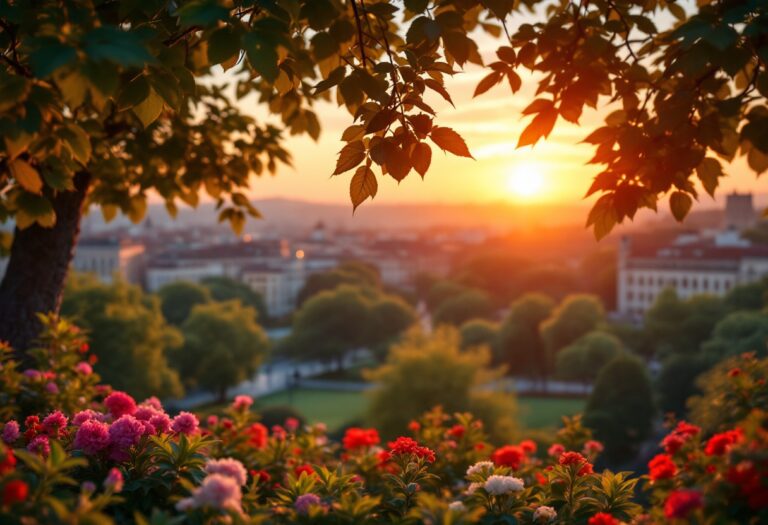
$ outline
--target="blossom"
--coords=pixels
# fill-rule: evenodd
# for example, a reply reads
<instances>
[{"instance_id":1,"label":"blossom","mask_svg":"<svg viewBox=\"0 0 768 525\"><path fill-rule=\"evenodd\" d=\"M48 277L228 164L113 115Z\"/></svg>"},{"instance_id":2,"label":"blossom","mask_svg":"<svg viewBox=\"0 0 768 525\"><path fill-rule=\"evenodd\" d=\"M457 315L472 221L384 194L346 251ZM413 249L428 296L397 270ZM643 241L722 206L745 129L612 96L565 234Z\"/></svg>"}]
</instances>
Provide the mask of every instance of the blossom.
<instances>
[{"instance_id":1,"label":"blossom","mask_svg":"<svg viewBox=\"0 0 768 525\"><path fill-rule=\"evenodd\" d=\"M547 523L556 519L557 513L553 507L543 505L536 508L533 515L533 522L538 522L536 521Z\"/></svg>"},{"instance_id":2,"label":"blossom","mask_svg":"<svg viewBox=\"0 0 768 525\"><path fill-rule=\"evenodd\" d=\"M397 438L394 442L389 442L388 445L391 455L413 455L421 459L424 459L431 463L435 461L435 456L434 451L426 447L421 446L414 440L411 438L402 436Z\"/></svg>"},{"instance_id":3,"label":"blossom","mask_svg":"<svg viewBox=\"0 0 768 525\"><path fill-rule=\"evenodd\" d=\"M17 461L11 448L6 448L5 452L5 456L0 460L0 475L6 474L14 469Z\"/></svg>"},{"instance_id":4,"label":"blossom","mask_svg":"<svg viewBox=\"0 0 768 525\"><path fill-rule=\"evenodd\" d=\"M24 376L32 380L37 380L41 378L42 378L42 373L39 371L35 369L28 369L23 372Z\"/></svg>"},{"instance_id":5,"label":"blossom","mask_svg":"<svg viewBox=\"0 0 768 525\"><path fill-rule=\"evenodd\" d=\"M263 424L259 423L253 423L246 431L249 438L248 441L252 446L258 449L264 448L266 446L268 437L268 430Z\"/></svg>"},{"instance_id":6,"label":"blossom","mask_svg":"<svg viewBox=\"0 0 768 525\"><path fill-rule=\"evenodd\" d=\"M61 431L67 426L68 419L61 411L57 410L48 415L43 421L42 425L47 434L52 437L58 437Z\"/></svg>"},{"instance_id":7,"label":"blossom","mask_svg":"<svg viewBox=\"0 0 768 525\"><path fill-rule=\"evenodd\" d=\"M345 449L350 450L366 449L376 445L380 442L380 438L376 429L365 429L354 427L347 429L342 440L343 445Z\"/></svg>"},{"instance_id":8,"label":"blossom","mask_svg":"<svg viewBox=\"0 0 768 525\"><path fill-rule=\"evenodd\" d=\"M564 451L565 453L565 448L562 444L556 443L552 445L551 445L548 450L548 455L551 457L558 458Z\"/></svg>"},{"instance_id":9,"label":"blossom","mask_svg":"<svg viewBox=\"0 0 768 525\"><path fill-rule=\"evenodd\" d=\"M155 433L168 433L171 429L171 419L167 414L163 413L159 413L152 416L149 420L149 424L151 424L154 429Z\"/></svg>"},{"instance_id":10,"label":"blossom","mask_svg":"<svg viewBox=\"0 0 768 525\"><path fill-rule=\"evenodd\" d=\"M669 519L681 518L684 519L694 510L703 506L703 498L700 491L688 489L680 489L670 493L665 503L664 508L665 516Z\"/></svg>"},{"instance_id":11,"label":"blossom","mask_svg":"<svg viewBox=\"0 0 768 525\"><path fill-rule=\"evenodd\" d=\"M188 435L192 435L197 431L199 424L198 418L193 414L189 412L181 412L173 418L171 425L171 431L178 433L182 433Z\"/></svg>"},{"instance_id":12,"label":"blossom","mask_svg":"<svg viewBox=\"0 0 768 525\"><path fill-rule=\"evenodd\" d=\"M177 503L176 508L181 511L197 508L211 508L221 510L229 510L238 512L242 512L241 504L242 496L240 485L233 478L220 474L210 474L203 479L202 485L194 489L191 496L182 500Z\"/></svg>"},{"instance_id":13,"label":"blossom","mask_svg":"<svg viewBox=\"0 0 768 525\"><path fill-rule=\"evenodd\" d=\"M590 455L591 454L598 454L604 451L604 445L600 441L594 440L588 440L584 445L583 450L584 454Z\"/></svg>"},{"instance_id":14,"label":"blossom","mask_svg":"<svg viewBox=\"0 0 768 525\"><path fill-rule=\"evenodd\" d=\"M293 417L289 417L285 420L284 424L286 429L290 432L294 432L298 429L300 425L300 421L297 418Z\"/></svg>"},{"instance_id":15,"label":"blossom","mask_svg":"<svg viewBox=\"0 0 768 525\"><path fill-rule=\"evenodd\" d=\"M667 454L674 454L681 449L684 444L685 444L686 438L679 434L673 433L668 435L662 440L662 444Z\"/></svg>"},{"instance_id":16,"label":"blossom","mask_svg":"<svg viewBox=\"0 0 768 525\"><path fill-rule=\"evenodd\" d=\"M315 472L311 465L303 464L295 467L294 472L297 477L301 477L302 474L306 474L309 476L315 475Z\"/></svg>"},{"instance_id":17,"label":"blossom","mask_svg":"<svg viewBox=\"0 0 768 525\"><path fill-rule=\"evenodd\" d=\"M573 466L578 467L577 475L581 476L593 473L593 467L583 455L577 452L569 452L571 451L561 454L558 461L560 465L567 466Z\"/></svg>"},{"instance_id":18,"label":"blossom","mask_svg":"<svg viewBox=\"0 0 768 525\"><path fill-rule=\"evenodd\" d=\"M522 479L511 476L492 475L485 482L484 487L487 492L492 495L501 495L524 491L524 483Z\"/></svg>"},{"instance_id":19,"label":"blossom","mask_svg":"<svg viewBox=\"0 0 768 525\"><path fill-rule=\"evenodd\" d=\"M446 431L446 435L451 438L460 439L462 438L466 431L464 425L456 424Z\"/></svg>"},{"instance_id":20,"label":"blossom","mask_svg":"<svg viewBox=\"0 0 768 525\"><path fill-rule=\"evenodd\" d=\"M126 453L129 448L137 444L144 433L144 424L131 415L125 414L118 419L109 426L109 440L112 451L111 455L115 460L122 461L126 460L128 457Z\"/></svg>"},{"instance_id":21,"label":"blossom","mask_svg":"<svg viewBox=\"0 0 768 525\"><path fill-rule=\"evenodd\" d=\"M27 449L31 452L47 457L50 453L50 444L48 436L41 434L32 439L30 443L28 444Z\"/></svg>"},{"instance_id":22,"label":"blossom","mask_svg":"<svg viewBox=\"0 0 768 525\"><path fill-rule=\"evenodd\" d=\"M53 382L49 382L45 384L45 391L51 394L55 394L59 393L59 388L57 384Z\"/></svg>"},{"instance_id":23,"label":"blossom","mask_svg":"<svg viewBox=\"0 0 768 525\"><path fill-rule=\"evenodd\" d=\"M466 507L463 502L456 500L458 501L452 501L448 506L448 510L454 512L462 512L466 511Z\"/></svg>"},{"instance_id":24,"label":"blossom","mask_svg":"<svg viewBox=\"0 0 768 525\"><path fill-rule=\"evenodd\" d=\"M673 478L677 473L677 468L674 462L670 456L666 454L657 454L648 464L650 480L654 481Z\"/></svg>"},{"instance_id":25,"label":"blossom","mask_svg":"<svg viewBox=\"0 0 768 525\"><path fill-rule=\"evenodd\" d=\"M692 437L698 434L701 430L701 428L695 425L688 423L684 421L680 421L676 427L672 432L686 437Z\"/></svg>"},{"instance_id":26,"label":"blossom","mask_svg":"<svg viewBox=\"0 0 768 525\"><path fill-rule=\"evenodd\" d=\"M245 468L241 462L232 458L224 458L220 459L216 459L208 460L205 466L206 473L211 474L219 474L227 476L237 481L239 485L245 485L247 482L247 473Z\"/></svg>"},{"instance_id":27,"label":"blossom","mask_svg":"<svg viewBox=\"0 0 768 525\"><path fill-rule=\"evenodd\" d=\"M83 361L75 365L74 369L76 373L83 375L91 375L93 371L92 366L87 362Z\"/></svg>"},{"instance_id":28,"label":"blossom","mask_svg":"<svg viewBox=\"0 0 768 525\"><path fill-rule=\"evenodd\" d=\"M506 466L516 470L519 468L525 457L525 453L522 448L523 447L512 445L507 445L496 450L492 453L491 458L494 463L499 466Z\"/></svg>"},{"instance_id":29,"label":"blossom","mask_svg":"<svg viewBox=\"0 0 768 525\"><path fill-rule=\"evenodd\" d=\"M86 421L93 419L99 421L104 421L104 414L99 413L94 411L90 409L86 409L77 413L76 413L72 419L72 424L75 426L80 426Z\"/></svg>"},{"instance_id":30,"label":"blossom","mask_svg":"<svg viewBox=\"0 0 768 525\"><path fill-rule=\"evenodd\" d=\"M494 463L490 461L481 461L472 465L467 469L466 473L466 477L468 478L476 474L481 473L487 471L493 473Z\"/></svg>"},{"instance_id":31,"label":"blossom","mask_svg":"<svg viewBox=\"0 0 768 525\"><path fill-rule=\"evenodd\" d=\"M303 494L297 497L294 503L294 507L297 513L307 515L311 507L319 505L321 501L320 497L315 494L311 493L306 493L308 494Z\"/></svg>"},{"instance_id":32,"label":"blossom","mask_svg":"<svg viewBox=\"0 0 768 525\"><path fill-rule=\"evenodd\" d=\"M611 515L611 514L603 512L599 512L591 517L588 521L588 525L619 525L620 521Z\"/></svg>"},{"instance_id":33,"label":"blossom","mask_svg":"<svg viewBox=\"0 0 768 525\"><path fill-rule=\"evenodd\" d=\"M105 398L104 404L115 419L127 414L132 416L136 411L137 407L134 398L122 391L114 391Z\"/></svg>"},{"instance_id":34,"label":"blossom","mask_svg":"<svg viewBox=\"0 0 768 525\"><path fill-rule=\"evenodd\" d=\"M527 439L520 442L520 448L527 454L532 454L536 453L538 447L535 441Z\"/></svg>"},{"instance_id":35,"label":"blossom","mask_svg":"<svg viewBox=\"0 0 768 525\"><path fill-rule=\"evenodd\" d=\"M118 468L114 467L109 471L107 476L104 481L105 488L110 489L115 493L121 492L124 484L124 480L123 476L121 472Z\"/></svg>"},{"instance_id":36,"label":"blossom","mask_svg":"<svg viewBox=\"0 0 768 525\"><path fill-rule=\"evenodd\" d=\"M95 454L106 448L110 443L109 429L108 425L95 419L91 419L85 421L76 432L74 443L75 448L81 450L87 454Z\"/></svg>"},{"instance_id":37,"label":"blossom","mask_svg":"<svg viewBox=\"0 0 768 525\"><path fill-rule=\"evenodd\" d=\"M253 469L249 472L253 479L260 483L264 483L271 480L271 476L267 471L263 470L257 470Z\"/></svg>"},{"instance_id":38,"label":"blossom","mask_svg":"<svg viewBox=\"0 0 768 525\"><path fill-rule=\"evenodd\" d=\"M15 442L20 436L20 428L18 422L14 420L11 420L4 424L2 435L3 441L7 444L11 444Z\"/></svg>"},{"instance_id":39,"label":"blossom","mask_svg":"<svg viewBox=\"0 0 768 525\"><path fill-rule=\"evenodd\" d=\"M12 480L7 482L3 488L2 497L2 502L4 506L9 506L23 502L27 499L29 492L29 486L23 480Z\"/></svg>"},{"instance_id":40,"label":"blossom","mask_svg":"<svg viewBox=\"0 0 768 525\"><path fill-rule=\"evenodd\" d=\"M411 421L410 421L407 427L410 431L414 433L418 432L421 428L421 424L417 421L413 420Z\"/></svg>"},{"instance_id":41,"label":"blossom","mask_svg":"<svg viewBox=\"0 0 768 525\"><path fill-rule=\"evenodd\" d=\"M476 482L474 482L469 484L465 492L469 495L474 494L478 489L483 487L485 483Z\"/></svg>"},{"instance_id":42,"label":"blossom","mask_svg":"<svg viewBox=\"0 0 768 525\"><path fill-rule=\"evenodd\" d=\"M743 496L747 499L747 503L750 508L754 510L758 510L764 508L768 508L768 486L764 483L765 473L765 464L763 461L763 468L758 468L753 461L742 461L736 465L730 467L726 475L728 481L738 487Z\"/></svg>"},{"instance_id":43,"label":"blossom","mask_svg":"<svg viewBox=\"0 0 768 525\"><path fill-rule=\"evenodd\" d=\"M234 398L234 400L232 404L232 408L236 411L246 411L252 406L254 401L252 397L247 395L239 395Z\"/></svg>"},{"instance_id":44,"label":"blossom","mask_svg":"<svg viewBox=\"0 0 768 525\"><path fill-rule=\"evenodd\" d=\"M736 429L713 435L706 444L705 453L710 456L719 456L725 454L730 448L734 444L740 441L743 437L743 431L740 429Z\"/></svg>"}]
</instances>

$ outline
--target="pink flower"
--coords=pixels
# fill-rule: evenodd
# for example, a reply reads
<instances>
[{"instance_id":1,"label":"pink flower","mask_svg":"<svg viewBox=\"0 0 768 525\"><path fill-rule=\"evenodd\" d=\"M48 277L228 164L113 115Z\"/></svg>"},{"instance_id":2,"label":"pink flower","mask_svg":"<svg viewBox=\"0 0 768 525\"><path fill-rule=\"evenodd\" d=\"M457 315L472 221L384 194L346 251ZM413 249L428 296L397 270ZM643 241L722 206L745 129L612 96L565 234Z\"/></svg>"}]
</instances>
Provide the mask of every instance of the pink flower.
<instances>
[{"instance_id":1,"label":"pink flower","mask_svg":"<svg viewBox=\"0 0 768 525\"><path fill-rule=\"evenodd\" d=\"M104 481L105 488L110 489L115 493L121 492L124 484L124 480L123 476L121 472L118 468L114 467L110 469L110 470L107 476Z\"/></svg>"},{"instance_id":2,"label":"pink flower","mask_svg":"<svg viewBox=\"0 0 768 525\"><path fill-rule=\"evenodd\" d=\"M51 394L55 394L59 393L59 388L57 384L52 382L48 382L45 386L45 390L49 393Z\"/></svg>"},{"instance_id":3,"label":"pink flower","mask_svg":"<svg viewBox=\"0 0 768 525\"><path fill-rule=\"evenodd\" d=\"M306 493L308 494L303 494L298 497L297 498L294 503L294 507L297 513L306 515L313 506L320 505L321 501L320 497L315 494L311 493Z\"/></svg>"},{"instance_id":4,"label":"pink flower","mask_svg":"<svg viewBox=\"0 0 768 525\"><path fill-rule=\"evenodd\" d=\"M162 434L170 432L171 427L171 419L167 414L163 413L153 415L148 422L154 427L156 433Z\"/></svg>"},{"instance_id":5,"label":"pink flower","mask_svg":"<svg viewBox=\"0 0 768 525\"><path fill-rule=\"evenodd\" d=\"M92 374L93 370L91 366L88 362L82 361L77 364L74 368L75 372L79 374L87 376Z\"/></svg>"},{"instance_id":6,"label":"pink flower","mask_svg":"<svg viewBox=\"0 0 768 525\"><path fill-rule=\"evenodd\" d=\"M199 424L198 418L194 414L187 412L181 412L173 418L171 425L171 431L178 433L182 433L187 435L191 435L197 432Z\"/></svg>"},{"instance_id":7,"label":"pink flower","mask_svg":"<svg viewBox=\"0 0 768 525\"><path fill-rule=\"evenodd\" d=\"M147 406L153 408L158 411L163 411L163 407L159 399L155 396L151 396L142 402L141 406Z\"/></svg>"},{"instance_id":8,"label":"pink flower","mask_svg":"<svg viewBox=\"0 0 768 525\"><path fill-rule=\"evenodd\" d=\"M593 440L589 440L584 444L583 451L586 455L597 454L603 452L604 448L603 444L599 441Z\"/></svg>"},{"instance_id":9,"label":"pink flower","mask_svg":"<svg viewBox=\"0 0 768 525\"><path fill-rule=\"evenodd\" d=\"M214 415L209 415L206 420L206 425L209 427L214 427L218 424L219 420L218 416Z\"/></svg>"},{"instance_id":10,"label":"pink flower","mask_svg":"<svg viewBox=\"0 0 768 525\"><path fill-rule=\"evenodd\" d=\"M23 372L24 376L32 380L37 380L41 378L43 374L39 371L35 369L28 369Z\"/></svg>"},{"instance_id":11,"label":"pink flower","mask_svg":"<svg viewBox=\"0 0 768 525\"><path fill-rule=\"evenodd\" d=\"M127 414L122 416L109 426L109 439L111 451L111 457L119 462L128 459L127 450L138 443L145 430L143 423L134 418L133 416Z\"/></svg>"},{"instance_id":12,"label":"pink flower","mask_svg":"<svg viewBox=\"0 0 768 525\"><path fill-rule=\"evenodd\" d=\"M60 432L67 426L68 418L60 411L56 410L48 415L43 421L43 428L48 435L55 438L59 437Z\"/></svg>"},{"instance_id":13,"label":"pink flower","mask_svg":"<svg viewBox=\"0 0 768 525\"><path fill-rule=\"evenodd\" d=\"M232 408L236 411L247 411L253 404L253 398L247 395L239 395L234 398L234 403L233 401Z\"/></svg>"},{"instance_id":14,"label":"pink flower","mask_svg":"<svg viewBox=\"0 0 768 525\"><path fill-rule=\"evenodd\" d=\"M196 508L212 508L222 510L231 510L239 513L242 512L241 504L242 496L241 488L233 478L219 474L209 474L203 481L201 486L193 490L191 497L183 499L177 503L176 508L181 511L184 511Z\"/></svg>"},{"instance_id":15,"label":"pink flower","mask_svg":"<svg viewBox=\"0 0 768 525\"><path fill-rule=\"evenodd\" d=\"M552 445L551 445L548 450L548 455L554 458L559 458L559 456L565 452L565 448L562 444L556 443Z\"/></svg>"},{"instance_id":16,"label":"pink flower","mask_svg":"<svg viewBox=\"0 0 768 525\"><path fill-rule=\"evenodd\" d=\"M12 444L19 438L20 434L20 428L18 423L14 420L10 420L5 424L3 428L2 437L3 441L7 444Z\"/></svg>"},{"instance_id":17,"label":"pink flower","mask_svg":"<svg viewBox=\"0 0 768 525\"><path fill-rule=\"evenodd\" d=\"M285 428L290 432L295 432L299 427L300 423L298 419L293 417L290 417L285 420Z\"/></svg>"},{"instance_id":18,"label":"pink flower","mask_svg":"<svg viewBox=\"0 0 768 525\"><path fill-rule=\"evenodd\" d=\"M47 457L50 453L50 443L48 437L45 435L41 434L32 439L32 441L28 444L27 449L28 451Z\"/></svg>"},{"instance_id":19,"label":"pink flower","mask_svg":"<svg viewBox=\"0 0 768 525\"><path fill-rule=\"evenodd\" d=\"M132 415L137 419L141 421L150 421L151 417L161 412L150 406L144 405L140 405Z\"/></svg>"},{"instance_id":20,"label":"pink flower","mask_svg":"<svg viewBox=\"0 0 768 525\"><path fill-rule=\"evenodd\" d=\"M73 425L78 426L82 425L86 421L91 420L104 421L104 414L99 413L94 411L90 409L86 409L80 412L79 412L73 417L72 422Z\"/></svg>"},{"instance_id":21,"label":"pink flower","mask_svg":"<svg viewBox=\"0 0 768 525\"><path fill-rule=\"evenodd\" d=\"M106 448L110 443L109 429L108 425L95 419L89 419L82 423L75 436L74 447L81 450L87 454L95 454Z\"/></svg>"},{"instance_id":22,"label":"pink flower","mask_svg":"<svg viewBox=\"0 0 768 525\"><path fill-rule=\"evenodd\" d=\"M247 484L247 471L241 462L232 458L223 458L217 460L213 459L207 461L205 468L206 473L211 474L220 474L232 478L241 486Z\"/></svg>"},{"instance_id":23,"label":"pink flower","mask_svg":"<svg viewBox=\"0 0 768 525\"><path fill-rule=\"evenodd\" d=\"M115 419L127 414L132 416L136 411L137 407L134 399L126 393L121 391L114 391L104 400L104 404Z\"/></svg>"}]
</instances>

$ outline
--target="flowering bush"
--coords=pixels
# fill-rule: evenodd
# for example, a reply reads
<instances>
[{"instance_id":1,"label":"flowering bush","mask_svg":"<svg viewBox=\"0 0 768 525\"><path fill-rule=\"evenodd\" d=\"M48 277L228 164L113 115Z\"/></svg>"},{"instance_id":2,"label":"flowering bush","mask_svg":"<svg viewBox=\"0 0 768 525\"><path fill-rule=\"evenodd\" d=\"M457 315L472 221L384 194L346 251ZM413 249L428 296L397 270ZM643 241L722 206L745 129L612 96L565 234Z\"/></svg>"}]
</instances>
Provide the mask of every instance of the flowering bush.
<instances>
[{"instance_id":1,"label":"flowering bush","mask_svg":"<svg viewBox=\"0 0 768 525\"><path fill-rule=\"evenodd\" d=\"M54 395L16 371L17 364L7 356L2 373L19 380L0 387L7 399L29 398L32 402L9 408L0 430L0 522L5 523L292 523L497 523L597 525L683 523L755 523L768 521L768 415L756 409L738 426L710 436L693 424L678 422L660 445L662 452L651 460L647 477L593 469L602 447L575 417L545 446L530 439L493 448L483 424L469 414L447 414L437 407L409 425L407 434L385 443L374 428L348 428L340 443L329 440L322 424L303 426L291 418L269 429L258 421L248 396L238 396L223 415L199 420L193 413L168 414L156 398L138 402L125 393L98 386L90 380L80 383L82 396L74 396L66 384ZM67 375L60 362L82 354L69 327L48 326L58 352L45 362L51 369ZM635 502L638 490L646 491L647 508ZM40 407L36 413L22 411L29 406Z\"/></svg>"}]
</instances>

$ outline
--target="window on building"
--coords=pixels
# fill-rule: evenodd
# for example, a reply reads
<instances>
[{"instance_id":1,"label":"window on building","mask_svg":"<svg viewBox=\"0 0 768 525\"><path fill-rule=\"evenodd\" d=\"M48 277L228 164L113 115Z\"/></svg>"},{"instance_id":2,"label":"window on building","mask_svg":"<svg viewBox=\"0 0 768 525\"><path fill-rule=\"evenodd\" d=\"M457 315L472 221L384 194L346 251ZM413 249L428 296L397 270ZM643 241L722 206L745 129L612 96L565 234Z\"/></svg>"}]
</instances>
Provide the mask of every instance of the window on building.
<instances>
[{"instance_id":1,"label":"window on building","mask_svg":"<svg viewBox=\"0 0 768 525\"><path fill-rule=\"evenodd\" d=\"M634 298L634 294L632 291L628 291L626 294L626 298L628 301L632 301Z\"/></svg>"},{"instance_id":2,"label":"window on building","mask_svg":"<svg viewBox=\"0 0 768 525\"><path fill-rule=\"evenodd\" d=\"M683 278L682 281L682 288L688 288L688 280L687 278Z\"/></svg>"},{"instance_id":3,"label":"window on building","mask_svg":"<svg viewBox=\"0 0 768 525\"><path fill-rule=\"evenodd\" d=\"M644 285L644 278L643 276L639 276L638 279L638 284L640 285Z\"/></svg>"},{"instance_id":4,"label":"window on building","mask_svg":"<svg viewBox=\"0 0 768 525\"><path fill-rule=\"evenodd\" d=\"M704 290L708 290L709 288L709 282L706 278L702 280L702 287Z\"/></svg>"},{"instance_id":5,"label":"window on building","mask_svg":"<svg viewBox=\"0 0 768 525\"><path fill-rule=\"evenodd\" d=\"M692 279L692 287L694 290L698 289L698 280L696 279Z\"/></svg>"},{"instance_id":6,"label":"window on building","mask_svg":"<svg viewBox=\"0 0 768 525\"><path fill-rule=\"evenodd\" d=\"M632 285L634 282L634 277L631 273L627 275L627 284Z\"/></svg>"},{"instance_id":7,"label":"window on building","mask_svg":"<svg viewBox=\"0 0 768 525\"><path fill-rule=\"evenodd\" d=\"M714 290L719 290L720 286L720 282L717 280L715 280L713 284Z\"/></svg>"}]
</instances>

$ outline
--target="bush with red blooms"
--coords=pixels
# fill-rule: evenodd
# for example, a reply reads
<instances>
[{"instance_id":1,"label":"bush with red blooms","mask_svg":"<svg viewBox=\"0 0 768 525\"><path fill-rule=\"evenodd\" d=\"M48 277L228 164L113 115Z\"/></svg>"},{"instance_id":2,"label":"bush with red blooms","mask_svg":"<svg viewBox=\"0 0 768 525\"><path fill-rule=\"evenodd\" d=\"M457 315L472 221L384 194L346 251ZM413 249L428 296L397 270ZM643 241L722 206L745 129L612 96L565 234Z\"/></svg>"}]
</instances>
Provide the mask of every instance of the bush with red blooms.
<instances>
[{"instance_id":1,"label":"bush with red blooms","mask_svg":"<svg viewBox=\"0 0 768 525\"><path fill-rule=\"evenodd\" d=\"M95 523L105 525L135 523L249 524L336 523L518 523L522 525L584 525L722 523L768 523L768 414L754 408L740 424L708 434L693 423L677 422L660 444L662 450L650 461L648 476L634 477L628 473L596 472L593 465L603 449L578 417L566 419L551 443L524 440L492 447L483 424L468 413L449 414L437 407L409 425L409 433L383 444L376 429L348 428L340 443L330 441L322 424L303 426L293 419L269 428L259 422L249 397L240 395L228 409L199 421L193 413L168 414L155 397L137 403L131 396L88 381L79 383L84 393L75 399L69 385L61 385L56 395L22 379L16 363L6 354L2 374L13 381L0 384L0 397L13 400L21 393L33 402L12 407L0 424L0 523ZM67 377L60 362L80 354L78 333L65 324L50 326L45 370L58 370L61 377ZM647 493L645 509L636 502L637 485L642 479Z\"/></svg>"}]
</instances>

